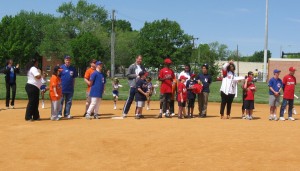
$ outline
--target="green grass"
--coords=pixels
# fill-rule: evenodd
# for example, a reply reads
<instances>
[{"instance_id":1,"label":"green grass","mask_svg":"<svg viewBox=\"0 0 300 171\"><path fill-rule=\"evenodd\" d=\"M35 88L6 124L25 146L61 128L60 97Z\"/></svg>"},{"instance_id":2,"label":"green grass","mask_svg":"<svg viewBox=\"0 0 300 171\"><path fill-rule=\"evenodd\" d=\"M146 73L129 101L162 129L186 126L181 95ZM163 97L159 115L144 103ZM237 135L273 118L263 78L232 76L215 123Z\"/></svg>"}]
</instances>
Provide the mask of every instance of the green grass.
<instances>
[{"instance_id":1,"label":"green grass","mask_svg":"<svg viewBox=\"0 0 300 171\"><path fill-rule=\"evenodd\" d=\"M256 84L257 90L255 94L255 102L258 103L268 103L268 88L267 83L258 82L254 84ZM76 80L74 96L74 100L84 100L85 98L86 85L82 78L77 78ZM16 98L19 99L27 99L27 95L25 91L25 85L27 81L27 77L25 76L17 76L17 93ZM214 102L220 102L220 91L221 82L219 81L217 82L213 82L211 85L211 90L209 98L209 101ZM120 79L120 83L124 86L123 87L119 89L119 99L121 100L125 100L128 96L128 92L129 88L128 84L127 79ZM107 80L106 89L105 94L103 99L107 100L111 100L113 99L112 94L112 84L111 80ZM0 75L0 99L5 99L5 86L4 75ZM238 87L238 96L239 97L235 98L234 102L239 102L239 103L243 100L241 99L242 95L241 84L239 84ZM156 94L152 96L152 100L159 100L159 89L157 89L157 94ZM296 92L300 89L300 85L296 85ZM45 96L47 100L48 98L49 100L49 95L47 92ZM299 100L296 99L295 102L296 104L300 104ZM299 94L295 93L300 96L300 92ZM152 82L155 83L155 80Z\"/></svg>"}]
</instances>

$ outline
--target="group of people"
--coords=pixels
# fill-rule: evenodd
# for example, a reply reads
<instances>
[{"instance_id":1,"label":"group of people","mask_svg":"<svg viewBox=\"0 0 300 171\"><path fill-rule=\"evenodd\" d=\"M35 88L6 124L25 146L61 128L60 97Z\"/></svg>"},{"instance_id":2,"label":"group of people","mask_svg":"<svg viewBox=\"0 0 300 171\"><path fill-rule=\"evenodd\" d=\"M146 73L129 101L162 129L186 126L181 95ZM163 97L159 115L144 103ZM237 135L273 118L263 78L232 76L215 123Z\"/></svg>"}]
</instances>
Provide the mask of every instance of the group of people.
<instances>
[{"instance_id":1,"label":"group of people","mask_svg":"<svg viewBox=\"0 0 300 171\"><path fill-rule=\"evenodd\" d=\"M196 98L198 98L198 117L205 118L207 114L208 101L212 79L208 72L209 68L209 64L203 64L201 67L202 72L197 75L192 73L189 65L185 65L184 71L176 75L171 68L172 61L169 57L164 60L164 66L159 72L158 79L161 83L160 88L160 111L157 118L167 117L168 118L175 116L175 101L178 101L178 119L189 118L195 117L194 113L194 109ZM55 66L48 86L46 86L45 74L38 68L38 61L34 58L26 65L27 77L28 79L25 87L28 97L28 103L25 115L25 120L28 121L40 120L39 109L39 94L48 90L51 103L51 120L58 120L63 117L70 120L73 116L70 114L75 83L75 79L78 75L76 69L71 64L71 56L64 56L64 64ZM254 96L256 89L253 79L253 72L249 71L247 76L241 78L235 74L235 66L233 61L224 64L222 68L222 75L223 77L220 90L221 101L220 108L220 113L221 119L230 119L231 107L234 98L237 97L238 83L243 81L242 88L243 90L242 119L253 120ZM294 121L295 120L292 116L294 105L294 95L296 82L295 73L296 69L290 66L289 73L281 80L279 77L281 71L276 68L273 72L274 76L268 81L269 91L269 97L270 113L269 120L278 120L285 121L284 114L288 104L288 120ZM128 97L124 105L122 112L122 117L126 119L134 98L136 103L135 114L136 119L143 118L143 108L147 103L147 109L150 109L150 99L154 89L151 78L142 64L142 56L138 55L135 62L129 66L127 77L130 88ZM86 105L84 115L85 119L99 119L99 108L103 94L105 90L106 78L103 73L103 63L94 59L90 61L90 67L85 71L84 80L87 86L86 93ZM6 107L9 108L10 96L10 90L12 87L12 97L10 105L14 109L14 102L16 91L16 75L19 71L19 65L13 66L13 61L8 59L6 67L0 71L5 74L6 88ZM119 95L119 87L123 87L115 77L112 82L114 107L116 110L116 105ZM282 93L283 98L280 110L279 119L277 117L277 108L280 104L280 97ZM225 107L227 108L225 117ZM45 106L43 101L42 107ZM64 111L62 106L65 105Z\"/></svg>"}]
</instances>

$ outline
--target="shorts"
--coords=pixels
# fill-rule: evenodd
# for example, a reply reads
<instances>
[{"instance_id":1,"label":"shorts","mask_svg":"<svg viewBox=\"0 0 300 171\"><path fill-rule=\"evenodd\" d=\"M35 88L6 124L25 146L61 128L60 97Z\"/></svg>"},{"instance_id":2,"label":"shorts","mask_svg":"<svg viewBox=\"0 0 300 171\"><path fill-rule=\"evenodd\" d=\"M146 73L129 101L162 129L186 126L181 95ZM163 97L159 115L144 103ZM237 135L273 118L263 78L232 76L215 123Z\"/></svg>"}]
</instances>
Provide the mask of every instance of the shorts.
<instances>
[{"instance_id":1,"label":"shorts","mask_svg":"<svg viewBox=\"0 0 300 171\"><path fill-rule=\"evenodd\" d=\"M244 103L244 108L247 110L253 110L254 108L254 100L245 100Z\"/></svg>"},{"instance_id":2,"label":"shorts","mask_svg":"<svg viewBox=\"0 0 300 171\"><path fill-rule=\"evenodd\" d=\"M118 90L114 90L112 91L113 97L119 96L119 94Z\"/></svg>"},{"instance_id":3,"label":"shorts","mask_svg":"<svg viewBox=\"0 0 300 171\"><path fill-rule=\"evenodd\" d=\"M144 107L145 105L145 101L136 101L136 107Z\"/></svg>"},{"instance_id":4,"label":"shorts","mask_svg":"<svg viewBox=\"0 0 300 171\"><path fill-rule=\"evenodd\" d=\"M193 108L195 103L195 99L188 99L188 107L192 107Z\"/></svg>"},{"instance_id":5,"label":"shorts","mask_svg":"<svg viewBox=\"0 0 300 171\"><path fill-rule=\"evenodd\" d=\"M181 107L186 107L186 101L182 101L184 102L178 102L178 106Z\"/></svg>"},{"instance_id":6,"label":"shorts","mask_svg":"<svg viewBox=\"0 0 300 171\"><path fill-rule=\"evenodd\" d=\"M41 85L40 90L45 92L46 90L46 85Z\"/></svg>"},{"instance_id":7,"label":"shorts","mask_svg":"<svg viewBox=\"0 0 300 171\"><path fill-rule=\"evenodd\" d=\"M277 97L273 95L269 95L269 106L274 106L278 107L280 104L280 96L277 96Z\"/></svg>"}]
</instances>

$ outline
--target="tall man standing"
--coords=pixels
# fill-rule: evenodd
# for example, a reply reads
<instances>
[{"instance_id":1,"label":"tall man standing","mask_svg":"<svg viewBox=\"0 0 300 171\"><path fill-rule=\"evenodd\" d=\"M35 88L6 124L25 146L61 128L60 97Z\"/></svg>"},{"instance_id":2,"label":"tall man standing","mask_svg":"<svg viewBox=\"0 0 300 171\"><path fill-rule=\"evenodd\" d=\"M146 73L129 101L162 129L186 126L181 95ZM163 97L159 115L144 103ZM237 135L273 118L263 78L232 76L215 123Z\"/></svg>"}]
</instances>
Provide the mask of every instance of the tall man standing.
<instances>
[{"instance_id":1,"label":"tall man standing","mask_svg":"<svg viewBox=\"0 0 300 171\"><path fill-rule=\"evenodd\" d=\"M292 111L294 104L294 95L296 83L296 79L294 75L296 70L294 67L290 67L289 70L289 74L284 77L282 83L283 81L283 99L280 111L280 116L279 120L284 121L285 121L284 114L284 110L286 109L287 103L288 105L288 120L294 121L295 120L292 116Z\"/></svg>"},{"instance_id":2,"label":"tall man standing","mask_svg":"<svg viewBox=\"0 0 300 171\"><path fill-rule=\"evenodd\" d=\"M64 118L65 116L67 119L71 119L72 117L70 114L70 112L72 104L72 100L74 92L75 79L78 75L76 70L75 67L71 66L71 57L69 56L65 56L64 59L64 63L66 64L61 65L61 67L63 70L60 75L61 78L62 92L61 108L59 111L59 117L62 117L62 114L63 104L65 100Z\"/></svg>"},{"instance_id":3,"label":"tall man standing","mask_svg":"<svg viewBox=\"0 0 300 171\"><path fill-rule=\"evenodd\" d=\"M170 68L170 66L172 63L171 59L168 58L164 60L164 68L162 68L159 72L158 80L162 82L161 85L161 89L160 89L162 97L163 105L162 111L166 118L171 116L167 113L166 114L167 109L170 105L171 98L172 94L172 84L175 77L174 71ZM162 118L162 114L160 113L158 117L158 118Z\"/></svg>"},{"instance_id":4,"label":"tall man standing","mask_svg":"<svg viewBox=\"0 0 300 171\"><path fill-rule=\"evenodd\" d=\"M212 81L212 79L210 75L208 73L208 64L203 64L202 67L202 74L199 74L196 79L200 85L201 83L203 87L201 94L200 92L198 95L198 103L199 117L203 118L206 117L207 112L208 98L210 92L210 88L209 87Z\"/></svg>"},{"instance_id":5,"label":"tall man standing","mask_svg":"<svg viewBox=\"0 0 300 171\"><path fill-rule=\"evenodd\" d=\"M131 64L128 69L128 75L127 73L128 82L130 87L129 96L126 101L123 108L123 113L122 111L123 118L126 118L129 111L132 103L134 99L136 91L136 83L138 78L139 80L139 73L142 71L147 72L142 64L142 55L138 55L136 58L136 59L135 63Z\"/></svg>"}]
</instances>

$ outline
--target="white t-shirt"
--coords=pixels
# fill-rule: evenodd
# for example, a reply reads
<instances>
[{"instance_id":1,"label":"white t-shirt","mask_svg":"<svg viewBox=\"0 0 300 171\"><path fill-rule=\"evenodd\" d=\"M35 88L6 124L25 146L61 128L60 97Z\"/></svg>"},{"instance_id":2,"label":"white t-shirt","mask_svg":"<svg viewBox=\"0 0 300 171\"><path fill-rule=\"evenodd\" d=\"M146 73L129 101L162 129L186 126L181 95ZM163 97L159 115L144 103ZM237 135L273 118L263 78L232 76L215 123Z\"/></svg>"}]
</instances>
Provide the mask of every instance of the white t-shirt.
<instances>
[{"instance_id":1,"label":"white t-shirt","mask_svg":"<svg viewBox=\"0 0 300 171\"><path fill-rule=\"evenodd\" d=\"M137 76L138 74L139 76L139 74L142 70L140 66L141 65L137 65L135 72Z\"/></svg>"},{"instance_id":2,"label":"white t-shirt","mask_svg":"<svg viewBox=\"0 0 300 171\"><path fill-rule=\"evenodd\" d=\"M27 74L28 81L26 82L29 84L31 84L35 86L40 89L40 88L42 84L41 79L36 79L35 77L39 75L41 75L41 74L36 67L32 66L34 67L31 67Z\"/></svg>"},{"instance_id":3,"label":"white t-shirt","mask_svg":"<svg viewBox=\"0 0 300 171\"><path fill-rule=\"evenodd\" d=\"M187 82L190 78L190 73L188 72L182 71L178 76L178 81L182 75L186 77L187 78L184 83L186 85Z\"/></svg>"}]
</instances>

